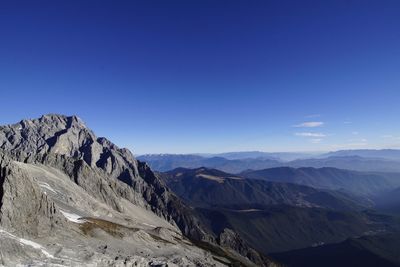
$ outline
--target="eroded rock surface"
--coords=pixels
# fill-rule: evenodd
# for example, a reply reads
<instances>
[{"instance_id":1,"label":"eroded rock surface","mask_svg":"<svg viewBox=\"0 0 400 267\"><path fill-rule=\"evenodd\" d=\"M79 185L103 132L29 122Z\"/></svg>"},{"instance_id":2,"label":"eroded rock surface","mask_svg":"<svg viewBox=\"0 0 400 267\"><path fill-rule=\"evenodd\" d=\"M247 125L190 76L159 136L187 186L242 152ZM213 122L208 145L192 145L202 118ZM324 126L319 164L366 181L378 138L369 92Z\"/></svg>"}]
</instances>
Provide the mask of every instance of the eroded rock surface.
<instances>
[{"instance_id":1,"label":"eroded rock surface","mask_svg":"<svg viewBox=\"0 0 400 267\"><path fill-rule=\"evenodd\" d=\"M21 264L81 266L79 265L110 266L164 266L216 266L240 261L241 265L266 265L271 264L256 253L248 254L248 249L236 249L237 243L232 248L229 242L224 242L221 254L197 247L189 240L205 242L216 246L219 239L206 232L190 208L173 194L145 163L137 161L129 150L119 148L105 138L97 138L91 130L76 116L46 115L39 119L24 120L17 124L0 127L0 264L7 265Z\"/></svg>"}]
</instances>

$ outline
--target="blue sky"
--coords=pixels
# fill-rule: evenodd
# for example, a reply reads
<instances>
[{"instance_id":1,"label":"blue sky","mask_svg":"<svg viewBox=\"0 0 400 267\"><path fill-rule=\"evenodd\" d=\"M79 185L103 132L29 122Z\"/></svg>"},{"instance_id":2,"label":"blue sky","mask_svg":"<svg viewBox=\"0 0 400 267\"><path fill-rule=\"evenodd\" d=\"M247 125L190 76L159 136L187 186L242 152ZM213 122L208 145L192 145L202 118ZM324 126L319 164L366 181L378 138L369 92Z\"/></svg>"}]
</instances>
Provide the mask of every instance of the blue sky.
<instances>
[{"instance_id":1,"label":"blue sky","mask_svg":"<svg viewBox=\"0 0 400 267\"><path fill-rule=\"evenodd\" d=\"M106 136L120 146L131 148L134 153L165 153L220 152L246 150L277 151L313 151L352 148L400 148L400 1L196 1L1 1L0 6L0 90L1 94L0 123L6 124L48 113L77 114L100 136Z\"/></svg>"}]
</instances>

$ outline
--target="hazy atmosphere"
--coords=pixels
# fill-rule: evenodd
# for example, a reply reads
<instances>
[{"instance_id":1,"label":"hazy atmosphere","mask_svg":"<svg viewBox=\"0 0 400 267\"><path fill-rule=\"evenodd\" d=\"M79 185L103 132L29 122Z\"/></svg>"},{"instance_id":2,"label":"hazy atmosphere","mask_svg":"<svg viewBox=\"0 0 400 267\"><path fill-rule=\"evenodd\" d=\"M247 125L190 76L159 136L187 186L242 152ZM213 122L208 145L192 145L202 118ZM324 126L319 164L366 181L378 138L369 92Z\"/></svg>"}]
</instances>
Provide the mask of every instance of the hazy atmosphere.
<instances>
[{"instance_id":1,"label":"hazy atmosphere","mask_svg":"<svg viewBox=\"0 0 400 267\"><path fill-rule=\"evenodd\" d=\"M396 123L400 108L400 49L400 1L123 1L117 2L103 1L4 1L0 5L0 90L7 101L1 102L0 123L5 124L50 113L55 113L80 116L99 136L108 136L120 146L132 149L135 154L156 153L208 153L255 150L264 151L327 151L343 149L376 148L400 148L400 126Z\"/></svg>"}]
</instances>

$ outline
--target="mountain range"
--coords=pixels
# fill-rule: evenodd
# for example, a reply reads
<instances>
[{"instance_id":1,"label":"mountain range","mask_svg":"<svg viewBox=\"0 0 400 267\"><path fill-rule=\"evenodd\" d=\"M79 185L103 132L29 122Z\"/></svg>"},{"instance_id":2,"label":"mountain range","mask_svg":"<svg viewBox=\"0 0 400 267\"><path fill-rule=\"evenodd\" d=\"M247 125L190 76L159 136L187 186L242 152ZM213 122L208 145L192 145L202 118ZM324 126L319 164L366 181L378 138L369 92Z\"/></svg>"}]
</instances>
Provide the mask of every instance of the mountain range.
<instances>
[{"instance_id":1,"label":"mountain range","mask_svg":"<svg viewBox=\"0 0 400 267\"><path fill-rule=\"evenodd\" d=\"M388 216L376 216L374 212L369 211L372 207L370 202L342 192L318 189L307 186L288 183L249 179L217 170L204 168L192 169L180 168L160 174L171 189L186 202L193 206L209 229L217 234L227 228L232 229L237 232L252 246L264 253L280 252L309 247L319 244L340 242L350 237L362 236L370 232L391 231L393 227Z\"/></svg>"},{"instance_id":2,"label":"mountain range","mask_svg":"<svg viewBox=\"0 0 400 267\"><path fill-rule=\"evenodd\" d=\"M330 153L328 157L314 157L297 159L289 161L284 161L275 157L269 157L241 158L238 156L225 158L221 156L204 156L189 154L152 154L150 155L142 155L138 157L139 160L147 162L152 169L162 172L172 170L179 167L190 168L197 168L202 167L218 169L230 173L239 173L248 170L259 170L278 167L291 167L295 168L306 167L312 167L316 168L329 167L341 169L345 169L358 171L379 172L400 172L400 161L394 159L382 158L362 157L358 155L337 156ZM244 155L249 155L246 151ZM241 153L232 153L235 154L243 154Z\"/></svg>"},{"instance_id":3,"label":"mountain range","mask_svg":"<svg viewBox=\"0 0 400 267\"><path fill-rule=\"evenodd\" d=\"M239 206L250 206L287 205L301 207L322 207L339 210L354 209L358 206L358 200L354 200L347 195L339 192L319 190L311 187L291 183L275 182L253 179L247 179L220 171L219 170L202 168L196 169L187 169L179 168L161 175L171 189L182 198L189 203L197 207L213 207L213 206L229 208Z\"/></svg>"},{"instance_id":4,"label":"mountain range","mask_svg":"<svg viewBox=\"0 0 400 267\"><path fill-rule=\"evenodd\" d=\"M342 150L327 152L328 153L322 152L272 152L252 151L234 152L230 152L211 154L196 154L205 157L221 157L232 160L237 159L247 159L252 158L273 159L281 161L289 161L301 159L319 158L338 157L347 157L356 156L360 157L369 158L395 160L400 160L400 149L355 149L351 150Z\"/></svg>"},{"instance_id":5,"label":"mountain range","mask_svg":"<svg viewBox=\"0 0 400 267\"><path fill-rule=\"evenodd\" d=\"M272 152L250 151L244 151L242 152L230 152L211 154L196 154L205 157L222 157L230 160L245 159L270 159L282 161L289 161L297 159L311 158L315 155L319 155L321 153L313 152L315 153L310 152L306 153L306 152Z\"/></svg>"},{"instance_id":6,"label":"mountain range","mask_svg":"<svg viewBox=\"0 0 400 267\"><path fill-rule=\"evenodd\" d=\"M153 155L141 156L138 161L128 149L120 148L104 137L98 137L76 116L49 114L36 119L23 120L17 123L0 127L0 264L6 266L266 266L352 266L360 256L365 266L393 266L400 264L396 251L400 229L399 198L400 179L396 169L395 151L376 152L392 159L347 154L306 157L306 155L283 154L289 161L282 160L278 153L266 155L262 152L228 153L217 155Z\"/></svg>"},{"instance_id":7,"label":"mountain range","mask_svg":"<svg viewBox=\"0 0 400 267\"><path fill-rule=\"evenodd\" d=\"M245 170L250 169L262 169L276 166L280 164L280 162L274 159L265 159L261 158L237 159L231 160L221 157L205 157L197 155L182 155L162 154L160 155L146 155L137 157L139 160L147 162L151 168L157 171L167 171L175 169L180 167L187 168L197 168L204 167L217 169L231 173L238 173Z\"/></svg>"},{"instance_id":8,"label":"mountain range","mask_svg":"<svg viewBox=\"0 0 400 267\"><path fill-rule=\"evenodd\" d=\"M233 265L252 266L256 265L273 266L273 262L247 245L234 231L224 231L218 236L209 231L188 205L172 192L147 164L137 161L129 150L117 146L105 138L97 137L78 117L50 114L34 120L23 120L18 123L0 127L0 225L1 263L7 266L24 265L69 266L96 265L101 266L143 265L150 266L218 266ZM236 240L234 244L228 240Z\"/></svg>"},{"instance_id":9,"label":"mountain range","mask_svg":"<svg viewBox=\"0 0 400 267\"><path fill-rule=\"evenodd\" d=\"M322 189L339 190L358 195L372 196L392 190L395 188L400 186L400 173L393 173L363 172L339 169L328 167L319 168L305 167L298 168L284 167L280 167L276 168L253 171L245 171L239 174L243 177L270 181L294 183L295 184L300 184Z\"/></svg>"},{"instance_id":10,"label":"mountain range","mask_svg":"<svg viewBox=\"0 0 400 267\"><path fill-rule=\"evenodd\" d=\"M359 149L357 150L342 150L326 153L319 156L322 157L340 157L355 156L367 158L373 158L377 159L378 158L392 160L400 160L400 150L396 149Z\"/></svg>"}]
</instances>

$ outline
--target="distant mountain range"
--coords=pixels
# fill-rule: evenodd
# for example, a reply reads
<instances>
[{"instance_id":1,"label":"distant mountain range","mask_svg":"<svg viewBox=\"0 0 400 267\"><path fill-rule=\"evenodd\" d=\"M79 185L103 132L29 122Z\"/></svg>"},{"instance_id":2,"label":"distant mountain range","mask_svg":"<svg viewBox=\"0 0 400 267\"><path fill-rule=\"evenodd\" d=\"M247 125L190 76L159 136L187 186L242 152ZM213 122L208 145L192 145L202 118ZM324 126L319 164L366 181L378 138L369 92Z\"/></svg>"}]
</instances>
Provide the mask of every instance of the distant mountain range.
<instances>
[{"instance_id":1,"label":"distant mountain range","mask_svg":"<svg viewBox=\"0 0 400 267\"><path fill-rule=\"evenodd\" d=\"M322 189L339 190L359 195L372 196L388 191L400 186L400 173L373 173L345 170L328 167L320 168L304 167L300 168L282 167L274 168L254 171L245 171L240 174L241 177L266 180L266 181L285 182L300 184Z\"/></svg>"},{"instance_id":2,"label":"distant mountain range","mask_svg":"<svg viewBox=\"0 0 400 267\"><path fill-rule=\"evenodd\" d=\"M375 172L400 172L400 161L398 161L380 158L365 158L360 156L354 155L356 156L342 156L344 157L333 156L325 158L305 159L292 161L286 164L281 164L286 166L295 167L312 167L316 168L329 167L352 170L360 171Z\"/></svg>"},{"instance_id":3,"label":"distant mountain range","mask_svg":"<svg viewBox=\"0 0 400 267\"><path fill-rule=\"evenodd\" d=\"M204 157L222 157L230 160L251 159L269 159L283 161L288 161L298 159L310 158L317 155L322 154L316 152L312 153L290 152L271 152L251 151L247 151L243 152L232 152L212 154L197 154Z\"/></svg>"},{"instance_id":4,"label":"distant mountain range","mask_svg":"<svg viewBox=\"0 0 400 267\"><path fill-rule=\"evenodd\" d=\"M341 150L320 155L320 157L342 157L357 156L367 158L379 158L391 160L400 160L400 150L394 149L379 149L381 150L373 149L360 149L358 150Z\"/></svg>"},{"instance_id":5,"label":"distant mountain range","mask_svg":"<svg viewBox=\"0 0 400 267\"><path fill-rule=\"evenodd\" d=\"M267 152L255 151L233 152L222 153L212 154L197 154L205 157L221 157L232 160L239 159L259 158L260 159L273 159L283 161L289 161L301 159L317 158L340 157L348 157L355 156L367 158L378 158L392 160L400 160L400 149L357 149L353 150L342 150L334 151L326 153L320 152Z\"/></svg>"},{"instance_id":6,"label":"distant mountain range","mask_svg":"<svg viewBox=\"0 0 400 267\"><path fill-rule=\"evenodd\" d=\"M206 157L198 155L161 154L155 155L143 155L138 157L139 160L147 162L154 170L161 171L168 171L179 167L190 168L194 168L205 167L218 169L230 173L239 173L248 170L258 170L277 167L312 167L316 168L327 167L360 171L379 172L400 172L400 161L392 159L369 157L364 157L357 155L339 156L324 154L329 157L319 156L315 158L307 158L285 161L271 157L259 157L259 152L243 152L245 156L253 155L258 157L250 158L246 157L242 158L236 155L241 153L228 153L228 158L222 157ZM340 154L341 152L336 152Z\"/></svg>"},{"instance_id":7,"label":"distant mountain range","mask_svg":"<svg viewBox=\"0 0 400 267\"><path fill-rule=\"evenodd\" d=\"M282 163L276 160L266 159L245 159L229 160L225 158L221 157L204 157L196 155L178 155L165 154L161 155L155 155L139 156L138 160L147 162L151 167L153 169L159 171L167 171L172 170L179 167L188 168L198 168L202 167L213 168L232 173L238 173L245 170L250 169L262 169L270 167L278 166Z\"/></svg>"}]
</instances>

